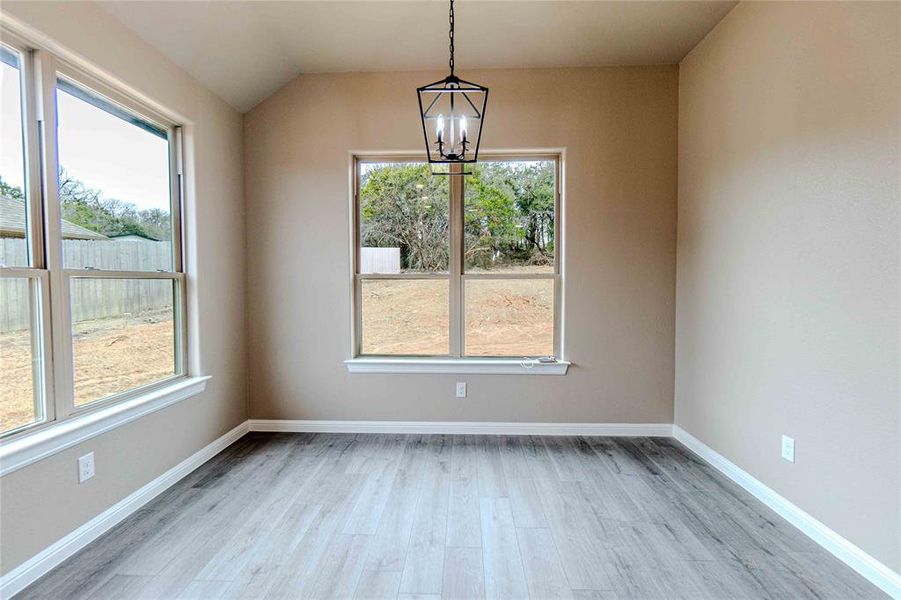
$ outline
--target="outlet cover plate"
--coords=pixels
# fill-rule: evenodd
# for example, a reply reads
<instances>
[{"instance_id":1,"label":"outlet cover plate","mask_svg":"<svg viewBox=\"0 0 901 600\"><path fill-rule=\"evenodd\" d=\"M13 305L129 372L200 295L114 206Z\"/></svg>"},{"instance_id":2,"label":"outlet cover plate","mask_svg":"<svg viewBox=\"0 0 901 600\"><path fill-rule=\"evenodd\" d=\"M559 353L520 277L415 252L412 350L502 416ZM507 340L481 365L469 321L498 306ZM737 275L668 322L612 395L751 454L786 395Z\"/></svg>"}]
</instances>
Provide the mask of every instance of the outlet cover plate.
<instances>
[{"instance_id":1,"label":"outlet cover plate","mask_svg":"<svg viewBox=\"0 0 901 600\"><path fill-rule=\"evenodd\" d=\"M782 434L781 454L783 459L790 462L795 463L795 440L792 438Z\"/></svg>"},{"instance_id":2,"label":"outlet cover plate","mask_svg":"<svg viewBox=\"0 0 901 600\"><path fill-rule=\"evenodd\" d=\"M91 452L78 458L78 472L79 484L83 483L92 478L95 474L94 452Z\"/></svg>"},{"instance_id":3,"label":"outlet cover plate","mask_svg":"<svg viewBox=\"0 0 901 600\"><path fill-rule=\"evenodd\" d=\"M467 394L467 387L465 382L456 382L456 398L465 398Z\"/></svg>"}]
</instances>

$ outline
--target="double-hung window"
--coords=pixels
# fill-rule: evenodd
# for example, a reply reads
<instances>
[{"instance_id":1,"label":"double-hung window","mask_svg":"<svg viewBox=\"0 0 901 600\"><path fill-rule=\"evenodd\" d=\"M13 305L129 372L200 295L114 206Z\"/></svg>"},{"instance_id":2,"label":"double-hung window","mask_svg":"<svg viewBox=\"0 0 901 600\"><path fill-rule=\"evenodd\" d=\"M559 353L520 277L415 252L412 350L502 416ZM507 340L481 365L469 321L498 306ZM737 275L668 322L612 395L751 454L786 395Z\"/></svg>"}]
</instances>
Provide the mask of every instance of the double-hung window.
<instances>
[{"instance_id":1,"label":"double-hung window","mask_svg":"<svg viewBox=\"0 0 901 600\"><path fill-rule=\"evenodd\" d=\"M410 158L368 156L355 158L353 206L353 359L347 362L351 369L385 358L390 365L428 361L487 364L486 359L516 361L526 367L562 363L561 334L560 203L560 157L556 155L520 155L503 157L492 155L475 165L467 165L467 175L432 176L427 163Z\"/></svg>"},{"instance_id":2,"label":"double-hung window","mask_svg":"<svg viewBox=\"0 0 901 600\"><path fill-rule=\"evenodd\" d=\"M34 49L5 32L2 47L2 121L0 155L0 435L6 437L65 420L162 387L185 374L185 282L182 253L180 128L173 121L46 51Z\"/></svg>"}]
</instances>

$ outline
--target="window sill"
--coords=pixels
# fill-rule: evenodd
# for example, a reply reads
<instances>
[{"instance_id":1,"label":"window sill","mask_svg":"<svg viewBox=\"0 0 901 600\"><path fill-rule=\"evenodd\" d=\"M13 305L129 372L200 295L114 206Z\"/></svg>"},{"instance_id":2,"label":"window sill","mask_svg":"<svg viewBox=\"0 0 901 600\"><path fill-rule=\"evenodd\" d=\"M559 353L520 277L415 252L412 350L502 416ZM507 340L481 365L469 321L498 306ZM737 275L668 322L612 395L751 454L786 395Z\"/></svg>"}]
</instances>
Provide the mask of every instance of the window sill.
<instances>
[{"instance_id":1,"label":"window sill","mask_svg":"<svg viewBox=\"0 0 901 600\"><path fill-rule=\"evenodd\" d=\"M493 359L467 358L463 359L443 358L380 358L358 358L346 360L345 364L349 373L466 374L544 375L565 375L571 363L567 361L558 361L550 363L542 363L520 359Z\"/></svg>"},{"instance_id":2,"label":"window sill","mask_svg":"<svg viewBox=\"0 0 901 600\"><path fill-rule=\"evenodd\" d=\"M0 444L0 477L27 466L97 436L204 391L210 376L182 378L169 385L90 413L77 416Z\"/></svg>"}]
</instances>

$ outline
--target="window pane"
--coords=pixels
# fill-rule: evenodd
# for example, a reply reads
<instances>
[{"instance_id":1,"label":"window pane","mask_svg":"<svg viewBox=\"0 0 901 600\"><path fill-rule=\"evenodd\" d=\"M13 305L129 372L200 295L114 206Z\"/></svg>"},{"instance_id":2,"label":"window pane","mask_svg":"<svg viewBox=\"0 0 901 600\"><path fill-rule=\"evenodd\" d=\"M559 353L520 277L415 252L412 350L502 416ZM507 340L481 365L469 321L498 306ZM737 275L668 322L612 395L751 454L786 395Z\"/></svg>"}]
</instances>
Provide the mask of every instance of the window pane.
<instances>
[{"instance_id":1,"label":"window pane","mask_svg":"<svg viewBox=\"0 0 901 600\"><path fill-rule=\"evenodd\" d=\"M21 55L5 46L0 46L0 187L0 264L7 266L26 266L30 265L28 253L29 226L26 205L26 176L24 152L21 75Z\"/></svg>"},{"instance_id":2,"label":"window pane","mask_svg":"<svg viewBox=\"0 0 901 600\"><path fill-rule=\"evenodd\" d=\"M447 355L449 350L448 282L444 280L362 280L362 354L421 355Z\"/></svg>"},{"instance_id":3,"label":"window pane","mask_svg":"<svg viewBox=\"0 0 901 600\"><path fill-rule=\"evenodd\" d=\"M73 320L73 340L75 405L79 406L172 376L176 374L176 331L174 315L176 284L171 280L78 278L72 279L70 288Z\"/></svg>"},{"instance_id":4,"label":"window pane","mask_svg":"<svg viewBox=\"0 0 901 600\"><path fill-rule=\"evenodd\" d=\"M57 87L59 155L60 171L59 175L64 263L67 268L93 268L109 270L152 271L173 269L169 158L169 144L166 132L136 118L116 106L90 94L61 79Z\"/></svg>"},{"instance_id":5,"label":"window pane","mask_svg":"<svg viewBox=\"0 0 901 600\"><path fill-rule=\"evenodd\" d=\"M465 351L468 356L549 356L554 354L553 340L554 332L554 279L496 279L489 280L465 280Z\"/></svg>"},{"instance_id":6,"label":"window pane","mask_svg":"<svg viewBox=\"0 0 901 600\"><path fill-rule=\"evenodd\" d=\"M361 243L359 272L365 274L373 273L446 272L448 268L449 236L448 229L448 214L449 202L447 177L433 177L425 163L362 163L360 185L360 239Z\"/></svg>"},{"instance_id":7,"label":"window pane","mask_svg":"<svg viewBox=\"0 0 901 600\"><path fill-rule=\"evenodd\" d=\"M486 271L503 273L518 272L554 273L555 232L555 161L505 161L480 163L473 166L473 173L464 180L464 270L468 272Z\"/></svg>"},{"instance_id":8,"label":"window pane","mask_svg":"<svg viewBox=\"0 0 901 600\"><path fill-rule=\"evenodd\" d=\"M37 321L38 306L36 290L38 284L26 278L1 278L0 283L0 434L43 419L41 383L41 343Z\"/></svg>"}]
</instances>

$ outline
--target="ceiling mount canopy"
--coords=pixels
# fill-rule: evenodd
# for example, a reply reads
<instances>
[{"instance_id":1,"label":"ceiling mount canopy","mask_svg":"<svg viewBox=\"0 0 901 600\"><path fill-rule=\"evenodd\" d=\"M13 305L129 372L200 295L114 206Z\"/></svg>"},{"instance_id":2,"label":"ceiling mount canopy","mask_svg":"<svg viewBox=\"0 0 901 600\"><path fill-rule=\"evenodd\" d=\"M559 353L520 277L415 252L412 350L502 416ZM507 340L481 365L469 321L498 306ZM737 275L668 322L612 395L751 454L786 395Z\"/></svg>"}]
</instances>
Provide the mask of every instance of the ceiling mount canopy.
<instances>
[{"instance_id":1,"label":"ceiling mount canopy","mask_svg":"<svg viewBox=\"0 0 901 600\"><path fill-rule=\"evenodd\" d=\"M420 112L428 160L433 174L452 175L465 174L465 167L454 167L454 165L465 165L477 162L479 146L488 95L488 88L459 78L455 75L454 52L454 0L450 0L449 19L449 63L450 74L442 80L417 88Z\"/></svg>"}]
</instances>

